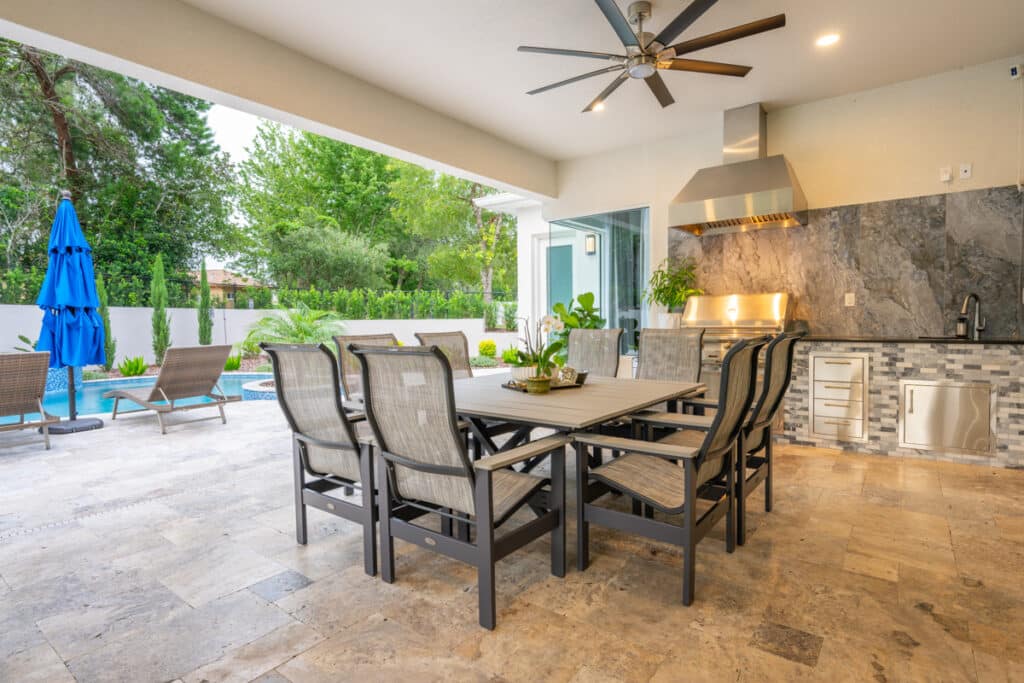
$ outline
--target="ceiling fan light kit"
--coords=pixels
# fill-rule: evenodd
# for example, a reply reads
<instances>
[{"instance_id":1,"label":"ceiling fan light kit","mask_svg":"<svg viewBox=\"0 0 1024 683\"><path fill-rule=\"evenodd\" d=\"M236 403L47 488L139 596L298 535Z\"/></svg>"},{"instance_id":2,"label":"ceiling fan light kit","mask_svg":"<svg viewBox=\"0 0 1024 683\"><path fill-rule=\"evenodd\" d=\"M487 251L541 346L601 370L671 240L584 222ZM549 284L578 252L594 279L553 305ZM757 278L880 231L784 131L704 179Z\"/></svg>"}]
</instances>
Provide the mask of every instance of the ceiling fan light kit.
<instances>
[{"instance_id":1,"label":"ceiling fan light kit","mask_svg":"<svg viewBox=\"0 0 1024 683\"><path fill-rule=\"evenodd\" d=\"M785 26L785 15L781 14L672 44L674 40L702 16L718 0L694 0L656 35L644 31L644 22L652 17L652 3L646 0L638 0L627 7L627 15L623 15L615 0L594 0L623 44L626 54L620 55L610 53L546 47L520 46L518 51L565 56L570 56L611 61L613 65L530 90L527 94L534 95L602 74L618 72L611 83L582 111L602 111L606 98L629 78L645 81L653 94L663 108L674 103L674 99L660 75L659 70L693 72L738 77L745 77L753 67L747 66L679 57L686 54Z\"/></svg>"}]
</instances>

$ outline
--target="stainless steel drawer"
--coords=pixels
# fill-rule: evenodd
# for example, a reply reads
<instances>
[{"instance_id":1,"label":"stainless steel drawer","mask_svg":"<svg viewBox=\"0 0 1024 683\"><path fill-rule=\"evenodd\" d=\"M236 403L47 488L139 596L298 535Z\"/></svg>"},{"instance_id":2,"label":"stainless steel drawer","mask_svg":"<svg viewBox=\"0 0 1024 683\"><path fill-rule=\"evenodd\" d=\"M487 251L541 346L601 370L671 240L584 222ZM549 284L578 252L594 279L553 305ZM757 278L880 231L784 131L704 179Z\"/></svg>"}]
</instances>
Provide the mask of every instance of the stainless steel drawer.
<instances>
[{"instance_id":1,"label":"stainless steel drawer","mask_svg":"<svg viewBox=\"0 0 1024 683\"><path fill-rule=\"evenodd\" d=\"M900 380L900 417L899 426L900 446L925 450L958 452L987 455L993 452L997 395L994 385L984 382L962 382L943 380L915 380Z\"/></svg>"},{"instance_id":2,"label":"stainless steel drawer","mask_svg":"<svg viewBox=\"0 0 1024 683\"><path fill-rule=\"evenodd\" d=\"M823 399L816 398L814 406L814 413L815 417L831 417L848 418L861 420L864 416L864 407L862 401L847 401Z\"/></svg>"},{"instance_id":3,"label":"stainless steel drawer","mask_svg":"<svg viewBox=\"0 0 1024 683\"><path fill-rule=\"evenodd\" d=\"M840 382L816 381L814 385L814 395L815 399L832 399L846 401L863 401L864 391L864 385L860 383Z\"/></svg>"},{"instance_id":4,"label":"stainless steel drawer","mask_svg":"<svg viewBox=\"0 0 1024 683\"><path fill-rule=\"evenodd\" d=\"M813 423L813 433L817 435L832 437L840 440L849 439L863 439L863 421L859 419L853 419L834 417L823 417L815 416Z\"/></svg>"},{"instance_id":5,"label":"stainless steel drawer","mask_svg":"<svg viewBox=\"0 0 1024 683\"><path fill-rule=\"evenodd\" d=\"M864 375L864 359L860 357L826 356L815 356L814 361L814 381L834 381L841 382L862 383Z\"/></svg>"}]
</instances>

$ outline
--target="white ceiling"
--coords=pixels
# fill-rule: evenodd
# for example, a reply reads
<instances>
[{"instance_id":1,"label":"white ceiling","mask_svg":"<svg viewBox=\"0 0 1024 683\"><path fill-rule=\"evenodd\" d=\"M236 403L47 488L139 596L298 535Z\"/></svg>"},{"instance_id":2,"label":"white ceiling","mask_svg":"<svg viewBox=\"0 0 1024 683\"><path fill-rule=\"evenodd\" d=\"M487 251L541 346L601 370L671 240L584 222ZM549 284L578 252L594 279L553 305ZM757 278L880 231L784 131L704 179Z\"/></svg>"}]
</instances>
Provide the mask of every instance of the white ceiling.
<instances>
[{"instance_id":1,"label":"white ceiling","mask_svg":"<svg viewBox=\"0 0 1024 683\"><path fill-rule=\"evenodd\" d=\"M662 73L677 103L662 110L643 83L628 81L609 98L605 112L585 114L579 112L613 77L604 75L531 97L526 90L608 65L596 60L518 53L519 44L614 52L622 51L616 36L592 0L263 0L186 0L190 4L346 72L550 158L565 159L677 134L692 126L712 123L722 110L760 100L770 109L871 88L1024 53L1024 1L1012 0L721 0L677 40L682 40L782 12L788 17L784 28L687 56L754 66L744 79L678 72ZM654 0L654 15L648 29L656 32L690 0ZM815 48L814 38L829 31L842 34L838 46Z\"/></svg>"}]
</instances>

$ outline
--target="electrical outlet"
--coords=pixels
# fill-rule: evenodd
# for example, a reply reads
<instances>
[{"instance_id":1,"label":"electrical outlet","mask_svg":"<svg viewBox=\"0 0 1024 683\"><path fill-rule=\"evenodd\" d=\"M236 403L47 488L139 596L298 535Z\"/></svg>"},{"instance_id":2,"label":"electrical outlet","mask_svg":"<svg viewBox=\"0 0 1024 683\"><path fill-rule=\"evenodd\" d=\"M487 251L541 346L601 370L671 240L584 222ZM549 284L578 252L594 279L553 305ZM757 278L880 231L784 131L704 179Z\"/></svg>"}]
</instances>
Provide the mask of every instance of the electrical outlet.
<instances>
[{"instance_id":1,"label":"electrical outlet","mask_svg":"<svg viewBox=\"0 0 1024 683\"><path fill-rule=\"evenodd\" d=\"M852 307L856 305L856 296L854 292L847 292L844 297L845 307Z\"/></svg>"},{"instance_id":2,"label":"electrical outlet","mask_svg":"<svg viewBox=\"0 0 1024 683\"><path fill-rule=\"evenodd\" d=\"M952 181L952 168L947 166L948 167L941 167L939 170L939 178L940 182L948 183Z\"/></svg>"},{"instance_id":3,"label":"electrical outlet","mask_svg":"<svg viewBox=\"0 0 1024 683\"><path fill-rule=\"evenodd\" d=\"M961 163L959 167L959 176L960 180L966 180L971 178L972 172L972 164L968 163Z\"/></svg>"},{"instance_id":4,"label":"electrical outlet","mask_svg":"<svg viewBox=\"0 0 1024 683\"><path fill-rule=\"evenodd\" d=\"M1018 64L1015 64L1010 66L1010 76L1012 80L1017 80L1021 78L1022 72L1022 65Z\"/></svg>"}]
</instances>

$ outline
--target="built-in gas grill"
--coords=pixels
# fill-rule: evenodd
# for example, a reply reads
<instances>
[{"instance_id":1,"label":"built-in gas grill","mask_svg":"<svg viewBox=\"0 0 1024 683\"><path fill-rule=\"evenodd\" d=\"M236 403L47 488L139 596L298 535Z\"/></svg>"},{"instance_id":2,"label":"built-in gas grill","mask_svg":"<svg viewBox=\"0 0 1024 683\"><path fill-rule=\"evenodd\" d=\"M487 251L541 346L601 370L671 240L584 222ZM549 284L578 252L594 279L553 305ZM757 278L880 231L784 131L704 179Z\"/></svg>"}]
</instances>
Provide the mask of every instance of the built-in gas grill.
<instances>
[{"instance_id":1,"label":"built-in gas grill","mask_svg":"<svg viewBox=\"0 0 1024 683\"><path fill-rule=\"evenodd\" d=\"M777 293L720 295L712 296L693 296L688 299L679 323L681 327L704 328L703 349L703 381L707 384L711 393L716 394L722 359L733 343L739 339L779 333L790 328L790 298L787 293Z\"/></svg>"}]
</instances>

